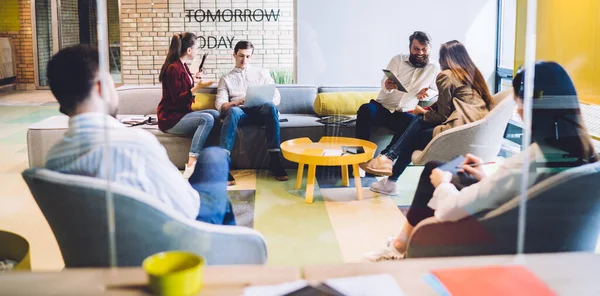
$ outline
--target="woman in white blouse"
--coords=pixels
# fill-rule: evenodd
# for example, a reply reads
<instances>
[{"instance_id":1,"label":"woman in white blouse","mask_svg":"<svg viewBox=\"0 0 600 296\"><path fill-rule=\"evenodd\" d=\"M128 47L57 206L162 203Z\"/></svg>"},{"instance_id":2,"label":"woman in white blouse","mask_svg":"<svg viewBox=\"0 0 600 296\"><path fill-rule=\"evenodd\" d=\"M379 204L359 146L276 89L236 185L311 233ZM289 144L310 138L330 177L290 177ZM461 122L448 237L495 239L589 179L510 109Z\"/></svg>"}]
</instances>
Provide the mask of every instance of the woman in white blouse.
<instances>
[{"instance_id":1,"label":"woman in white blouse","mask_svg":"<svg viewBox=\"0 0 600 296\"><path fill-rule=\"evenodd\" d=\"M527 150L506 160L504 164L494 174L487 176L480 166L472 167L473 164L481 164L483 160L473 155L467 154L461 170L455 174L438 169L442 162L431 162L426 165L421 177L412 203L407 215L407 220L400 234L394 240L390 239L386 248L376 252L365 254L365 259L369 261L398 260L403 258L407 248L408 240L415 226L421 221L432 216L441 221L456 221L472 215L497 208L518 194L521 180L521 167L526 156L530 161L529 187L550 176L566 169L598 161L597 156L582 119L574 85L567 73L561 66L553 62L538 62L535 67L534 96L532 114L532 141ZM524 70L519 70L513 81L514 97L518 107L518 112L522 117Z\"/></svg>"}]
</instances>

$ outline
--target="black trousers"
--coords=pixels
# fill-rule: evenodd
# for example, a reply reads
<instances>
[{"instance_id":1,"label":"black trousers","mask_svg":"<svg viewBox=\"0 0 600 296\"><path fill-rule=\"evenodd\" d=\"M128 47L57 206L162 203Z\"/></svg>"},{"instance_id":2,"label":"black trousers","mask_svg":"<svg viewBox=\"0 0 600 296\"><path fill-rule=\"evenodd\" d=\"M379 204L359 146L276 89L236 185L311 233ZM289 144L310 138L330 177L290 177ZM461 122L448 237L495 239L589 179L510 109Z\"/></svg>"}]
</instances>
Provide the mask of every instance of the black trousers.
<instances>
[{"instance_id":1,"label":"black trousers","mask_svg":"<svg viewBox=\"0 0 600 296\"><path fill-rule=\"evenodd\" d=\"M431 183L430 178L431 172L436 168L443 164L443 162L435 161L431 161L426 164L420 177L417 189L414 196L413 200L407 215L407 219L409 223L413 227L426 218L434 216L434 210L428 207L428 203L432 199L435 188ZM453 175L452 182L458 190L471 185L478 181L463 173L458 173Z\"/></svg>"}]
</instances>

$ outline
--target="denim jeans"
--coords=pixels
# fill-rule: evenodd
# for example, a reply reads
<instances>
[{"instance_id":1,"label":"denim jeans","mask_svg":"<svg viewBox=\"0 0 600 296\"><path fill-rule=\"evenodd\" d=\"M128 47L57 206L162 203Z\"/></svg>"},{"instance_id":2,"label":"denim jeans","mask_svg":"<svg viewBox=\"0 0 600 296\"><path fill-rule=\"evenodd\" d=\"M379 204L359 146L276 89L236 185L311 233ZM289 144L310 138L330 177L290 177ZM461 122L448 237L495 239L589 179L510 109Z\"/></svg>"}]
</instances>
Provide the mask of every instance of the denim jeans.
<instances>
[{"instance_id":1,"label":"denim jeans","mask_svg":"<svg viewBox=\"0 0 600 296\"><path fill-rule=\"evenodd\" d=\"M227 192L227 179L229 168L229 157L225 150L217 147L209 147L199 153L194 172L189 179L189 184L199 193L201 202L199 213L196 220L212 224L235 225L235 217L233 213L231 203L229 200Z\"/></svg>"},{"instance_id":2,"label":"denim jeans","mask_svg":"<svg viewBox=\"0 0 600 296\"><path fill-rule=\"evenodd\" d=\"M381 153L385 154L398 139L415 117L414 115L406 112L391 112L373 99L370 102L362 105L357 112L357 118L355 130L356 139L370 140L371 127L376 126L384 126L394 131L394 136L389 144Z\"/></svg>"},{"instance_id":3,"label":"denim jeans","mask_svg":"<svg viewBox=\"0 0 600 296\"><path fill-rule=\"evenodd\" d=\"M189 135L193 134L192 143L190 149L189 156L196 157L202 149L211 131L215 121L218 121L220 115L218 111L214 110L202 110L188 113L173 127L166 132L177 135Z\"/></svg>"},{"instance_id":4,"label":"denim jeans","mask_svg":"<svg viewBox=\"0 0 600 296\"><path fill-rule=\"evenodd\" d=\"M230 152L233 148L236 138L236 132L238 127L250 125L265 125L267 142L267 145L270 152L280 151L280 132L278 112L276 107L271 101L260 106L252 107L231 107L224 115L224 119L220 137L220 147Z\"/></svg>"},{"instance_id":5,"label":"denim jeans","mask_svg":"<svg viewBox=\"0 0 600 296\"><path fill-rule=\"evenodd\" d=\"M425 148L433 137L433 128L436 126L423 121L422 116L418 116L413 119L404 132L402 132L398 135L396 135L398 140L389 147L389 151L383 154L387 157L396 161L393 167L392 174L388 179L395 182L411 162L412 153L416 150Z\"/></svg>"}]
</instances>

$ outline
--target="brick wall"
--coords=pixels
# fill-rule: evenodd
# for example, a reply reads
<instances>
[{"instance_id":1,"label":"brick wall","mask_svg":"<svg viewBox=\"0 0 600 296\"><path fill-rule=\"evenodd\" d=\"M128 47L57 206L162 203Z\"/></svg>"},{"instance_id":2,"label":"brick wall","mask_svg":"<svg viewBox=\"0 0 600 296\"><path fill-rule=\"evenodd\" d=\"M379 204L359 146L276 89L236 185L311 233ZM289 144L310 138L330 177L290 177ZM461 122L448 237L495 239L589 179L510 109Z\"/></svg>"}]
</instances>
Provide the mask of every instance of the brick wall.
<instances>
[{"instance_id":1,"label":"brick wall","mask_svg":"<svg viewBox=\"0 0 600 296\"><path fill-rule=\"evenodd\" d=\"M19 28L14 27L10 28L5 27L0 29L0 37L11 37L16 49L17 73L17 78L18 88L23 89L31 89L35 88L34 73L34 64L31 15L31 4L30 0L17 0L18 4ZM0 0L0 5L9 4L14 4L15 0Z\"/></svg>"},{"instance_id":2,"label":"brick wall","mask_svg":"<svg viewBox=\"0 0 600 296\"><path fill-rule=\"evenodd\" d=\"M158 84L158 74L166 55L172 35L186 31L192 32L200 36L200 55L208 52L209 56L205 64L206 77L215 80L233 68L234 62L232 55L233 47L239 40L250 40L256 46L252 64L264 68L292 72L294 67L294 0L121 0L121 42L123 83L128 84ZM193 65L199 65L199 55Z\"/></svg>"}]
</instances>

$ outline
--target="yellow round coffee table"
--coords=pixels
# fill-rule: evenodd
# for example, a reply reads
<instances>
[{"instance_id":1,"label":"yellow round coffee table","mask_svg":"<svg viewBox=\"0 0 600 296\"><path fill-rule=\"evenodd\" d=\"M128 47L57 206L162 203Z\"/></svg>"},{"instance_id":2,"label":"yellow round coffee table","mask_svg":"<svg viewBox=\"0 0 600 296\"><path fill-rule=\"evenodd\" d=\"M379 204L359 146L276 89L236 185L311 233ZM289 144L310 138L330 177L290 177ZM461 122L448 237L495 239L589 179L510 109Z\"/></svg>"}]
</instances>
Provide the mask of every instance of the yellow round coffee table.
<instances>
[{"instance_id":1,"label":"yellow round coffee table","mask_svg":"<svg viewBox=\"0 0 600 296\"><path fill-rule=\"evenodd\" d=\"M286 141L281 144L282 155L288 160L298 163L298 169L295 189L299 189L302 184L304 166L308 164L308 171L305 203L312 203L313 200L316 166L341 166L342 182L343 186L349 186L348 165L352 165L358 200L362 200L362 188L358 164L372 159L378 145L368 141L353 138L339 137L322 137L319 142L312 142L309 138L305 137ZM362 146L365 152L360 154L349 154L339 155L342 151L342 146Z\"/></svg>"}]
</instances>

